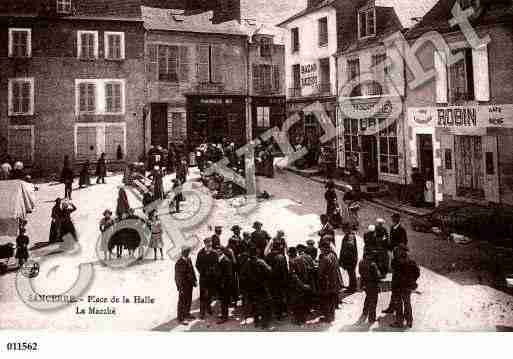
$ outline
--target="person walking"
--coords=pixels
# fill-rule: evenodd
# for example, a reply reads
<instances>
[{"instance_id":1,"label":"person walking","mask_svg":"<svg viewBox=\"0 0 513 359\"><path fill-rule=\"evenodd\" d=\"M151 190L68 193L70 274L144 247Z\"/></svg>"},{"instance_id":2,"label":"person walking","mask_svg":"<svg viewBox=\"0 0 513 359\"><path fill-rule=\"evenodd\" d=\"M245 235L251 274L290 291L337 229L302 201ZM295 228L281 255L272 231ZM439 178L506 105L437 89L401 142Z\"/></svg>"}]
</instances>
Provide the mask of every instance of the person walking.
<instances>
[{"instance_id":1,"label":"person walking","mask_svg":"<svg viewBox=\"0 0 513 359\"><path fill-rule=\"evenodd\" d=\"M334 228L340 227L342 220L338 200L337 194L335 188L335 184L332 180L328 180L325 187L326 191L324 197L326 201L326 213L328 220Z\"/></svg>"},{"instance_id":2,"label":"person walking","mask_svg":"<svg viewBox=\"0 0 513 359\"><path fill-rule=\"evenodd\" d=\"M306 322L309 311L306 302L307 296L311 294L313 288L309 284L309 275L304 257L298 256L296 247L291 247L288 249L289 263L289 304L293 317L293 322L298 325L302 325Z\"/></svg>"},{"instance_id":3,"label":"person walking","mask_svg":"<svg viewBox=\"0 0 513 359\"><path fill-rule=\"evenodd\" d=\"M335 317L335 311L338 301L338 294L342 287L338 276L337 259L336 255L332 252L330 243L327 241L322 241L321 246L321 254L319 260L319 289L321 301L321 309L323 316L321 321L328 323L334 322Z\"/></svg>"},{"instance_id":4,"label":"person walking","mask_svg":"<svg viewBox=\"0 0 513 359\"><path fill-rule=\"evenodd\" d=\"M107 174L107 169L105 157L105 153L101 153L100 157L97 162L95 175L97 176L96 183L101 184L99 183L105 184L105 178Z\"/></svg>"},{"instance_id":5,"label":"person walking","mask_svg":"<svg viewBox=\"0 0 513 359\"><path fill-rule=\"evenodd\" d=\"M69 200L65 199L62 205L62 221L60 235L62 241L67 234L71 235L74 240L78 240L76 230L74 224L72 220L71 215L77 209L75 205Z\"/></svg>"},{"instance_id":6,"label":"person walking","mask_svg":"<svg viewBox=\"0 0 513 359\"><path fill-rule=\"evenodd\" d=\"M61 236L60 236L62 220L63 219L61 198L56 198L55 203L52 209L51 214L51 222L49 238L49 243L57 242L61 240Z\"/></svg>"},{"instance_id":7,"label":"person walking","mask_svg":"<svg viewBox=\"0 0 513 359\"><path fill-rule=\"evenodd\" d=\"M367 320L371 326L376 320L376 309L378 301L379 289L379 285L381 274L375 260L376 256L376 251L364 251L363 259L360 261L359 268L359 272L361 280L361 285L365 292L365 298L362 313L357 323L362 324Z\"/></svg>"},{"instance_id":8,"label":"person walking","mask_svg":"<svg viewBox=\"0 0 513 359\"><path fill-rule=\"evenodd\" d=\"M375 252L377 249L377 241L376 230L375 225L371 224L368 226L368 230L364 235L364 253L368 251L371 252Z\"/></svg>"},{"instance_id":9,"label":"person walking","mask_svg":"<svg viewBox=\"0 0 513 359\"><path fill-rule=\"evenodd\" d=\"M199 281L200 287L200 318L204 319L206 314L212 314L211 302L213 297L216 293L216 289L218 278L219 269L218 262L218 256L212 247L212 241L211 237L204 238L204 246L198 253L196 261L196 268L198 271L200 277Z\"/></svg>"},{"instance_id":10,"label":"person walking","mask_svg":"<svg viewBox=\"0 0 513 359\"><path fill-rule=\"evenodd\" d=\"M385 277L389 271L389 258L388 251L389 243L388 232L384 225L385 225L385 220L379 217L376 221L376 242L377 246L376 261L382 277Z\"/></svg>"},{"instance_id":11,"label":"person walking","mask_svg":"<svg viewBox=\"0 0 513 359\"><path fill-rule=\"evenodd\" d=\"M417 281L420 276L420 269L416 262L408 257L408 248L403 244L401 244L394 250L399 253L397 255L398 259L397 272L398 298L396 310L396 320L391 326L395 328L404 328L404 321L406 321L406 327L412 328L413 322L413 315L411 301L411 292L417 288Z\"/></svg>"},{"instance_id":12,"label":"person walking","mask_svg":"<svg viewBox=\"0 0 513 359\"><path fill-rule=\"evenodd\" d=\"M356 292L357 288L356 268L358 259L358 255L356 235L354 231L348 226L344 230L345 234L342 240L342 242L339 259L340 266L346 270L348 274L349 278L349 282L348 293L352 293Z\"/></svg>"},{"instance_id":13,"label":"person walking","mask_svg":"<svg viewBox=\"0 0 513 359\"><path fill-rule=\"evenodd\" d=\"M255 221L253 225L254 230L251 235L251 243L256 247L258 255L262 259L264 256L265 249L271 239L270 235L264 230L262 229L263 225L260 221Z\"/></svg>"},{"instance_id":14,"label":"person walking","mask_svg":"<svg viewBox=\"0 0 513 359\"><path fill-rule=\"evenodd\" d=\"M157 249L159 250L162 260L164 259L163 254L162 226L156 208L150 212L149 219L150 226L151 230L151 235L149 243L149 247L154 249L154 260L157 260Z\"/></svg>"},{"instance_id":15,"label":"person walking","mask_svg":"<svg viewBox=\"0 0 513 359\"><path fill-rule=\"evenodd\" d=\"M26 261L28 260L29 256L28 246L30 241L28 236L26 234L26 230L23 226L19 230L19 234L16 239L16 249L15 258L18 259L18 266L21 268Z\"/></svg>"},{"instance_id":16,"label":"person walking","mask_svg":"<svg viewBox=\"0 0 513 359\"><path fill-rule=\"evenodd\" d=\"M184 246L181 250L181 255L175 264L175 282L178 292L177 317L178 322L183 325L187 325L186 319L195 319L190 312L191 308L193 288L197 286L197 281L195 272L190 257L189 257L191 249L189 246Z\"/></svg>"},{"instance_id":17,"label":"person walking","mask_svg":"<svg viewBox=\"0 0 513 359\"><path fill-rule=\"evenodd\" d=\"M61 182L64 183L65 188L64 193L64 198L70 200L71 200L72 188L73 181L74 177L74 174L70 163L69 156L65 156L64 159L64 163L63 168L61 174Z\"/></svg>"},{"instance_id":18,"label":"person walking","mask_svg":"<svg viewBox=\"0 0 513 359\"><path fill-rule=\"evenodd\" d=\"M402 226L400 222L401 220L399 213L394 213L391 218L392 218L392 226L390 230L390 249L392 252L394 248L400 244L407 246L408 244L407 232Z\"/></svg>"},{"instance_id":19,"label":"person walking","mask_svg":"<svg viewBox=\"0 0 513 359\"><path fill-rule=\"evenodd\" d=\"M127 217L130 215L131 209L129 204L127 195L125 190L123 187L119 187L117 202L116 212L116 216L118 219L122 219Z\"/></svg>"}]
</instances>

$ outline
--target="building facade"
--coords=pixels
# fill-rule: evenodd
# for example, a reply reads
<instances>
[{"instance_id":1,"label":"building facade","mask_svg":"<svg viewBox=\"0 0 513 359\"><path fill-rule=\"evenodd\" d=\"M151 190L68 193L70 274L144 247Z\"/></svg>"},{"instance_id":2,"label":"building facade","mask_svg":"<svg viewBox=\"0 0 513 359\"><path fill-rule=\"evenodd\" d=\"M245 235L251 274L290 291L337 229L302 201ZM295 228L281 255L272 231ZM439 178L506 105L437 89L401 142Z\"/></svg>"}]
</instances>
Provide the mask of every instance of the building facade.
<instances>
[{"instance_id":1,"label":"building facade","mask_svg":"<svg viewBox=\"0 0 513 359\"><path fill-rule=\"evenodd\" d=\"M417 57L424 69L435 69L437 79L407 90L407 101L408 125L406 138L408 159L407 167L409 174L415 166L423 173L434 179L436 203L453 200L474 202L513 204L513 81L513 61L510 55L513 48L512 24L513 4L509 1L486 1L472 2L460 0L441 0L407 36L411 46L426 32L435 29L450 47L449 56L460 56L453 61L449 61L448 53L428 42L418 50ZM458 25L451 27L448 22L453 16L450 11L457 5L466 10L473 6L473 13L468 19L472 24L478 39L478 46L472 46ZM409 74L408 81L414 81L414 74Z\"/></svg>"},{"instance_id":2,"label":"building facade","mask_svg":"<svg viewBox=\"0 0 513 359\"><path fill-rule=\"evenodd\" d=\"M111 1L109 5L101 1L60 1L39 0L2 4L0 11L0 30L2 39L0 50L0 135L6 144L6 149L14 160L20 160L36 171L56 171L61 167L63 156L68 154L75 163L97 159L101 153L105 152L109 161L120 159L135 159L143 152L142 125L145 89L144 62L144 30L137 1Z\"/></svg>"}]
</instances>

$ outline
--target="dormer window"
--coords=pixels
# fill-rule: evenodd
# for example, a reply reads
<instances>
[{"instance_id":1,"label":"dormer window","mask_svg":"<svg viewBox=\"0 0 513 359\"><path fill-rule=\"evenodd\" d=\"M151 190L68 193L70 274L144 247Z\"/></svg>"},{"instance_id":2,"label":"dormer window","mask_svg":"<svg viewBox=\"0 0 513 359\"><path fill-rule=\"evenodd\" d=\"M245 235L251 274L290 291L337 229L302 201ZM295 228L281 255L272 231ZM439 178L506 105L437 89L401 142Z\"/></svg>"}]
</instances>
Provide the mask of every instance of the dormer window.
<instances>
[{"instance_id":1,"label":"dormer window","mask_svg":"<svg viewBox=\"0 0 513 359\"><path fill-rule=\"evenodd\" d=\"M70 0L57 0L56 3L57 14L69 14L71 13L71 9L72 1Z\"/></svg>"},{"instance_id":2,"label":"dormer window","mask_svg":"<svg viewBox=\"0 0 513 359\"><path fill-rule=\"evenodd\" d=\"M358 11L358 35L359 39L362 39L374 36L376 35L376 16L374 6L369 8L365 8Z\"/></svg>"},{"instance_id":3,"label":"dormer window","mask_svg":"<svg viewBox=\"0 0 513 359\"><path fill-rule=\"evenodd\" d=\"M260 53L261 57L271 57L271 52L272 54L271 47L271 39L267 38L262 38L260 42Z\"/></svg>"}]
</instances>

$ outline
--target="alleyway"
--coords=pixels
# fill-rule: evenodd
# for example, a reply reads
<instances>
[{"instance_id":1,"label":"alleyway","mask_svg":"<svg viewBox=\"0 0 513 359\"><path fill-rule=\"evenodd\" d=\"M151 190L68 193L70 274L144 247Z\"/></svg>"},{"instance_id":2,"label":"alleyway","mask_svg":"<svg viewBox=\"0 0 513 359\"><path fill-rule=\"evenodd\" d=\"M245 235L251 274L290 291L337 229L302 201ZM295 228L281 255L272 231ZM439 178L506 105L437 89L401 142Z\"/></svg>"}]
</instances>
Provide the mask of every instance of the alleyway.
<instances>
[{"instance_id":1,"label":"alleyway","mask_svg":"<svg viewBox=\"0 0 513 359\"><path fill-rule=\"evenodd\" d=\"M116 304L116 316L93 316L76 314L76 304L55 312L41 312L28 308L17 296L14 284L15 274L10 273L0 278L0 328L67 330L103 330L222 331L254 330L252 325L241 326L238 321L232 320L220 326L215 324L215 318L205 321L194 320L189 326L179 326L175 319L177 295L174 283L173 262L168 259L153 261L152 254L141 264L127 269L114 271L99 264L94 264L95 278L84 297L90 295L110 297L114 294L129 297L137 295L155 297L155 304ZM408 231L411 256L422 266L418 292L412 295L414 310L414 331L504 330L513 328L513 297L489 287L484 274L475 270L479 255L477 245L461 247L449 242L435 240L434 236ZM194 233L202 238L209 234L208 226L223 225L223 243L227 242L232 224L238 224L248 231L255 219L264 223L264 228L273 236L278 229L285 229L289 246L314 237L319 225L318 214L324 211L323 186L288 172L279 172L274 179L258 178L259 191L266 190L272 195L272 199L260 203L259 207L249 215L241 215L231 201L217 200L210 218ZM79 210L73 215L80 235L81 252L73 257L63 257L41 266L41 273L36 282L38 288L51 288L51 294L60 293L72 284L77 272L77 264L84 262L97 262L95 248L98 232L97 225L102 211L106 208L114 209L117 189L121 182L120 176L109 177L106 185L98 185L73 193L73 199ZM363 302L363 293L359 292L347 297L336 314L336 320L330 327L313 321L300 329L286 321L275 324L275 330L330 331L389 331L392 317L383 317L370 328L353 326L359 316ZM50 209L54 198L62 193L62 185L44 184L37 193L38 206L35 213L31 215L28 230L32 243L47 241ZM379 216L390 222L390 211L365 202L360 212L363 229ZM378 308L379 313L388 304L390 292L381 293ZM198 314L197 288L194 292L193 314ZM129 197L133 207L140 206L134 197ZM337 244L340 244L341 234L337 233ZM403 223L409 228L408 218ZM47 271L57 264L59 268ZM362 243L360 237L360 256Z\"/></svg>"}]
</instances>

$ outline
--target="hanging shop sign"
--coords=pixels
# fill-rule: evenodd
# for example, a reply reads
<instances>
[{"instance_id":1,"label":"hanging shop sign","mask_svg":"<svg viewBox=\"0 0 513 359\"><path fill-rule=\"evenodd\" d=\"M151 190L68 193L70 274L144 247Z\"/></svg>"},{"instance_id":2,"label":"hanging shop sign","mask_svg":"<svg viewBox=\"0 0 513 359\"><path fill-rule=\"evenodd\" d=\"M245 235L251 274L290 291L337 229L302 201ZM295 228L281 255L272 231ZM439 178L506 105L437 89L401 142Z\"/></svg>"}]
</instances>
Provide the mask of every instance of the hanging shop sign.
<instances>
[{"instance_id":1,"label":"hanging shop sign","mask_svg":"<svg viewBox=\"0 0 513 359\"><path fill-rule=\"evenodd\" d=\"M317 64L314 63L310 64L302 65L300 69L301 77L301 87L311 87L316 86L318 81L317 70Z\"/></svg>"},{"instance_id":2,"label":"hanging shop sign","mask_svg":"<svg viewBox=\"0 0 513 359\"><path fill-rule=\"evenodd\" d=\"M513 128L513 105L510 104L506 105L465 106L437 107L411 108L408 111L410 124L415 127L459 128L481 128L494 127Z\"/></svg>"}]
</instances>

